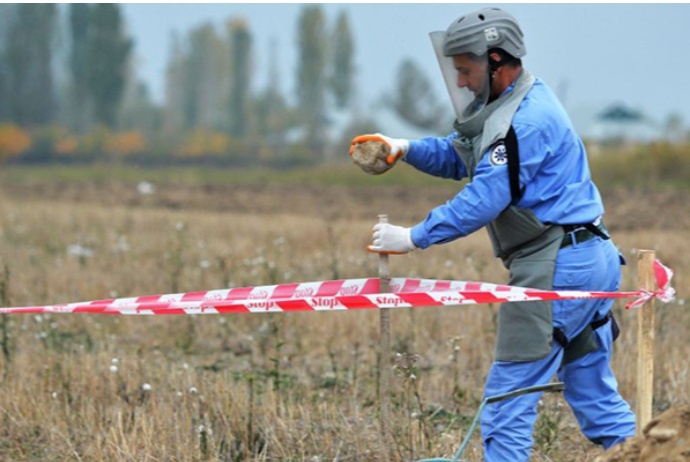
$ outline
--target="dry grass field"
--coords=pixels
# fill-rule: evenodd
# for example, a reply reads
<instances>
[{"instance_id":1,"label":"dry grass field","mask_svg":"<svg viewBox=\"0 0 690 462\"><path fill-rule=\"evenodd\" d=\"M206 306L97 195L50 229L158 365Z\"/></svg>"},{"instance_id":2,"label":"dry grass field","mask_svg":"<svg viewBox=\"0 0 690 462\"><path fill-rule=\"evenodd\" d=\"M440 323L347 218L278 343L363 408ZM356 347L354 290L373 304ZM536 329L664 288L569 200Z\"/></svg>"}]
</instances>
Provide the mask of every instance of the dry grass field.
<instances>
[{"instance_id":1,"label":"dry grass field","mask_svg":"<svg viewBox=\"0 0 690 462\"><path fill-rule=\"evenodd\" d=\"M378 313L369 312L260 315L125 317L90 315L13 315L0 318L0 461L377 461ZM422 219L430 208L449 199L458 186L452 182L360 184L254 179L238 174L208 182L157 175L155 194L142 195L136 188L145 171L124 179L70 181L51 174L20 176L6 172L0 190L0 294L3 306L20 306L262 284L376 276L377 259L363 251L378 213L388 213L392 222L411 225ZM482 385L492 360L497 306L397 310L392 315L395 370L392 421L396 462L452 454L464 435L482 397ZM655 412L690 402L690 316L686 305L690 268L687 229L690 224L688 191L649 192L607 191L607 221L617 245L632 264L636 248L653 248L676 273L677 302L658 307ZM390 260L393 275L496 282L505 282L508 274L493 257L484 231L461 241ZM582 437L562 396L545 396L535 431L534 461L586 461L602 452ZM613 362L624 396L635 405L636 315L616 307L623 331ZM472 461L483 460L478 432L465 456ZM625 268L623 290L635 290L635 264Z\"/></svg>"}]
</instances>

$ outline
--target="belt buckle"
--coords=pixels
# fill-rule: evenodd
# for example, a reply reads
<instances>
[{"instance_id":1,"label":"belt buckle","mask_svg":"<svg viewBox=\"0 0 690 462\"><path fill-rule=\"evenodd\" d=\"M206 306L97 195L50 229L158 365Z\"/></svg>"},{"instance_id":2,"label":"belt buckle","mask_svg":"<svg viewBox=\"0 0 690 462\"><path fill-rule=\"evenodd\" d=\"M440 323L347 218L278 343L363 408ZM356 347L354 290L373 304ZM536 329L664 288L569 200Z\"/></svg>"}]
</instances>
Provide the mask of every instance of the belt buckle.
<instances>
[{"instance_id":1,"label":"belt buckle","mask_svg":"<svg viewBox=\"0 0 690 462\"><path fill-rule=\"evenodd\" d=\"M571 237L571 245L574 247L579 243L577 239L577 233L582 230L586 230L587 229L583 226L576 228L571 231L568 233Z\"/></svg>"}]
</instances>

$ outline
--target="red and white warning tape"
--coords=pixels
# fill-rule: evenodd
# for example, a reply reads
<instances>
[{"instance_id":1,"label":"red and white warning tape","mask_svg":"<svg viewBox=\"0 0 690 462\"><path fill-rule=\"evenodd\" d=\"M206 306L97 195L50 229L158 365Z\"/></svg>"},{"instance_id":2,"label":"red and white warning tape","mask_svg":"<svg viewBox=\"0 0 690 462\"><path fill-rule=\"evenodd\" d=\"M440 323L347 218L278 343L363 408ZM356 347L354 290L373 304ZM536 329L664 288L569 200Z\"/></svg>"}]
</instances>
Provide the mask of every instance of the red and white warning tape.
<instances>
[{"instance_id":1,"label":"red and white warning tape","mask_svg":"<svg viewBox=\"0 0 690 462\"><path fill-rule=\"evenodd\" d=\"M653 267L657 284L658 290L654 291L650 291L643 289L639 290L640 296L635 300L626 305L626 308L632 308L637 307L645 303L651 299L656 298L665 303L673 301L675 294L675 289L670 286L674 273L671 269L663 265L659 260L655 260Z\"/></svg>"},{"instance_id":2,"label":"red and white warning tape","mask_svg":"<svg viewBox=\"0 0 690 462\"><path fill-rule=\"evenodd\" d=\"M390 293L379 294L380 282L378 278L288 284L267 286L236 288L202 292L156 295L44 306L0 308L0 313L93 313L135 315L251 313L268 313L298 311L324 311L435 306L455 306L473 304L549 300L635 298L626 308L636 307L655 297L664 302L671 302L675 293L670 284L673 272L656 260L655 271L659 290L650 292L643 289L633 292L547 291L486 283L405 278L392 278L389 285Z\"/></svg>"}]
</instances>

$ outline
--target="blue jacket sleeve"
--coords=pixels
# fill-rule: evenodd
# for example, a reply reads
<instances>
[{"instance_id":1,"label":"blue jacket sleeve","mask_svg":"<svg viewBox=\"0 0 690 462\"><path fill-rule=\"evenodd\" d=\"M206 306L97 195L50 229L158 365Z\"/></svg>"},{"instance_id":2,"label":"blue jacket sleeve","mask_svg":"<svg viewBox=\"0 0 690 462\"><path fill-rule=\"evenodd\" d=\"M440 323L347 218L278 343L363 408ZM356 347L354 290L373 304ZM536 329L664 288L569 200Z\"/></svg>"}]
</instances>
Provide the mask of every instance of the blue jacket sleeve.
<instances>
[{"instance_id":1,"label":"blue jacket sleeve","mask_svg":"<svg viewBox=\"0 0 690 462\"><path fill-rule=\"evenodd\" d=\"M453 146L452 142L457 136L456 132L446 137L431 137L418 140L410 140L410 147L406 155L403 160L418 170L431 175L439 177L460 180L467 176L467 170L460 157L456 152Z\"/></svg>"},{"instance_id":2,"label":"blue jacket sleeve","mask_svg":"<svg viewBox=\"0 0 690 462\"><path fill-rule=\"evenodd\" d=\"M472 233L489 223L511 204L511 196L507 165L494 165L490 160L491 154L487 153L478 165L473 180L450 201L432 210L425 220L412 228L411 237L418 248L426 248L432 245L449 242ZM520 177L521 186L529 186L545 157L550 151L544 142L543 136L537 128L529 125L514 125L520 148L520 156L521 160Z\"/></svg>"}]
</instances>

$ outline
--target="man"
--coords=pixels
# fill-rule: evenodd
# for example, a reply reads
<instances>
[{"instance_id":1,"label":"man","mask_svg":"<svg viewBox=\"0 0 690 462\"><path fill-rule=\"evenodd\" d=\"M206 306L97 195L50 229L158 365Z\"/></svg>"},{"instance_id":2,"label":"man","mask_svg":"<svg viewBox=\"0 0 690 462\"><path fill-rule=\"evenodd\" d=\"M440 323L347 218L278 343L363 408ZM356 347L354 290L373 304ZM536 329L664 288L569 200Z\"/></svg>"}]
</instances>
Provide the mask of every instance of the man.
<instances>
[{"instance_id":1,"label":"man","mask_svg":"<svg viewBox=\"0 0 690 462\"><path fill-rule=\"evenodd\" d=\"M550 89L521 66L526 52L520 28L515 18L501 9L485 9L459 18L445 31L431 34L457 117L454 133L447 137L416 140L393 139L379 134L354 138L353 147L373 140L385 144L390 153L387 162L392 167L399 159L428 174L459 180L468 176L471 181L455 198L431 211L426 219L412 228L383 224L375 225L372 253L404 253L455 240L486 226L496 254L510 271L510 285L550 290L618 291L621 259L600 219L604 212L600 194L592 181L583 144L564 110ZM495 359L485 383L486 397L552 381L554 374L567 385L564 395L573 410L584 434L593 442L608 448L635 434L635 416L617 391L617 382L610 368L611 347L618 328L610 314L612 300L578 300L554 302L528 302L504 304L500 308ZM531 394L488 406L481 419L486 461L516 462L529 460L539 394Z\"/></svg>"}]
</instances>

